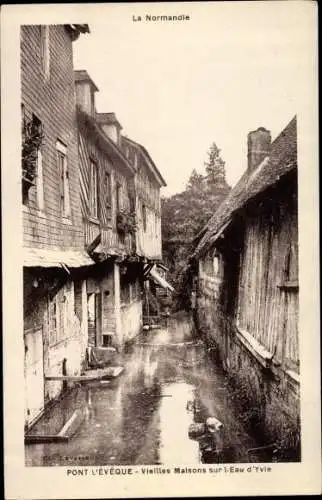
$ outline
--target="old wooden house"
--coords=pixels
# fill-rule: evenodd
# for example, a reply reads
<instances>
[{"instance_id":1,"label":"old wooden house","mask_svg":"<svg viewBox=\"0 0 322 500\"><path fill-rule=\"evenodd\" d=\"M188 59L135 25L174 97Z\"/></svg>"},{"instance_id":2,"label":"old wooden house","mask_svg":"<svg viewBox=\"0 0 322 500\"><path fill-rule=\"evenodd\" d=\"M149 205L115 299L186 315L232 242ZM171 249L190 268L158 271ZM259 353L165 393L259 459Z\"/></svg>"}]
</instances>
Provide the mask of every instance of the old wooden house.
<instances>
[{"instance_id":1,"label":"old wooden house","mask_svg":"<svg viewBox=\"0 0 322 500\"><path fill-rule=\"evenodd\" d=\"M79 149L82 211L85 234L85 246L90 255L100 264L95 267L95 273L87 279L89 346L96 347L113 345L119 347L139 333L142 324L142 309L140 273L142 265L136 256L135 236L136 226L135 215L134 168L126 157L121 147L121 126L113 113L97 113L95 105L95 93L98 89L85 70L75 71L76 92L79 135Z\"/></svg>"},{"instance_id":2,"label":"old wooden house","mask_svg":"<svg viewBox=\"0 0 322 500\"><path fill-rule=\"evenodd\" d=\"M136 254L150 261L160 261L162 257L161 224L161 208L160 189L166 185L165 181L156 166L145 147L131 140L127 137L122 137L122 147L127 157L135 169L135 176L134 180L135 188L135 206L138 222L138 229L136 235Z\"/></svg>"},{"instance_id":3,"label":"old wooden house","mask_svg":"<svg viewBox=\"0 0 322 500\"><path fill-rule=\"evenodd\" d=\"M134 180L135 190L135 207L138 224L136 235L136 253L145 264L144 269L144 294L143 311L145 324L158 318L163 307L163 300L160 300L162 293L158 294L156 291L162 289L166 296L175 290L166 280L164 274L164 266L161 265L162 255L161 214L161 206L160 191L162 187L166 186L165 181L145 147L127 137L122 137L122 146L127 157L131 162L135 169L135 176Z\"/></svg>"},{"instance_id":4,"label":"old wooden house","mask_svg":"<svg viewBox=\"0 0 322 500\"><path fill-rule=\"evenodd\" d=\"M160 187L166 184L144 147L120 135L122 128L114 113L97 113L95 103L95 93L98 89L85 70L75 71L76 93L78 111L79 147L82 211L85 234L85 246L88 252L98 264L93 275L87 281L89 345L93 347L107 346L111 345L121 347L138 334L142 326L142 299L144 275L144 264L161 260L161 232Z\"/></svg>"},{"instance_id":5,"label":"old wooden house","mask_svg":"<svg viewBox=\"0 0 322 500\"><path fill-rule=\"evenodd\" d=\"M272 441L281 442L291 449L299 451L299 395L300 373L298 329L299 298L298 265L297 155L297 141L296 116L272 143L270 132L262 127L248 135L248 168L209 222L194 252L193 259L198 268L197 291L197 319L199 326L239 389L238 396L254 425L262 425Z\"/></svg>"},{"instance_id":6,"label":"old wooden house","mask_svg":"<svg viewBox=\"0 0 322 500\"><path fill-rule=\"evenodd\" d=\"M46 25L21 26L21 100L22 122L22 182L24 319L25 375L25 422L28 427L39 416L47 402L59 395L63 385L62 380L50 380L54 376L80 374L87 342L86 299L86 286L84 273L94 262L84 250L84 239L80 198L78 163L75 89L73 71L72 44L81 33L89 32L88 25Z\"/></svg>"}]
</instances>

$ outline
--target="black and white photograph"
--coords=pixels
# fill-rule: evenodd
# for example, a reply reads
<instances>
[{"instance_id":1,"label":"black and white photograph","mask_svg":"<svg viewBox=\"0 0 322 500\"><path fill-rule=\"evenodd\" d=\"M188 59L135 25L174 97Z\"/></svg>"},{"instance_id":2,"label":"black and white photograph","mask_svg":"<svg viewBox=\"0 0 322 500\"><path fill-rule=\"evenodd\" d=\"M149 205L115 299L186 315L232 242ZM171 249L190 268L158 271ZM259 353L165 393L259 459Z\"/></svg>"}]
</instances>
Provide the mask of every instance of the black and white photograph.
<instances>
[{"instance_id":1,"label":"black and white photograph","mask_svg":"<svg viewBox=\"0 0 322 500\"><path fill-rule=\"evenodd\" d=\"M209 488L193 491L214 493L214 482L266 478L262 494L291 491L300 484L295 467L313 467L306 442L320 446L320 437L309 435L308 429L318 429L318 378L308 375L318 363L318 296L317 221L318 173L315 80L316 11L314 2L251 2L141 3L59 5L28 14L28 5L21 6L16 23L14 118L15 155L4 167L2 184L4 207L1 226L11 234L4 242L4 265L15 268L16 285L7 277L11 311L3 317L14 325L4 329L4 348L9 366L5 375L16 428L14 441L22 456L12 460L11 482L19 463L29 484L58 470L70 484L69 498L76 498L71 483L99 482L146 480L146 476L161 485L174 480L208 482ZM274 474L283 466L292 467L282 486L274 488ZM313 481L303 479L302 492L318 492L320 471ZM7 5L6 34L15 14ZM138 496L124 486L117 493L122 496ZM9 243L18 240L18 260L13 254ZM63 498L59 485L52 498ZM44 483L42 499L51 486ZM6 60L12 58L6 45Z\"/></svg>"}]
</instances>

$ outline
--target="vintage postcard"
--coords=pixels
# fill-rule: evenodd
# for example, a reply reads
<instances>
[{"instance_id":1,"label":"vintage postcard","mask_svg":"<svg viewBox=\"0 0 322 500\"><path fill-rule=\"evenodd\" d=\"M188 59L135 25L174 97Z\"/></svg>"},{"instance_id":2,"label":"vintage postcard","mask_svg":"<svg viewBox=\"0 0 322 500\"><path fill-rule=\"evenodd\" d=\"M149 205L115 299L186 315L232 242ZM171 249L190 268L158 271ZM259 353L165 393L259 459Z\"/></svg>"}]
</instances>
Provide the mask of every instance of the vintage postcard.
<instances>
[{"instance_id":1,"label":"vintage postcard","mask_svg":"<svg viewBox=\"0 0 322 500\"><path fill-rule=\"evenodd\" d=\"M308 494L321 493L320 379L319 374L318 129L317 4L305 1L60 4L3 5L1 13L3 304L5 499L41 499L179 497Z\"/></svg>"}]
</instances>

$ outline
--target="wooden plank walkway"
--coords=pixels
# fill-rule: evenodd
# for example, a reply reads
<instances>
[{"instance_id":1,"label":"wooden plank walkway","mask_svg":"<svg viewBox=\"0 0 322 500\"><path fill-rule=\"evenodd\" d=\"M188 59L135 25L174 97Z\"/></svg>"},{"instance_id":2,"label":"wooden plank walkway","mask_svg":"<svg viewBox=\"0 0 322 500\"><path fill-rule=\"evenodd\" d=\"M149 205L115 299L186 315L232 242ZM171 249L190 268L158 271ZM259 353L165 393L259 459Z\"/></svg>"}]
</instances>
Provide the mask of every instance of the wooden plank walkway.
<instances>
[{"instance_id":1,"label":"wooden plank walkway","mask_svg":"<svg viewBox=\"0 0 322 500\"><path fill-rule=\"evenodd\" d=\"M86 370L85 375L71 376L56 375L54 376L46 376L45 378L46 380L67 381L83 382L99 380L107 378L115 378L121 374L124 370L124 367L118 366L111 367L94 369Z\"/></svg>"}]
</instances>

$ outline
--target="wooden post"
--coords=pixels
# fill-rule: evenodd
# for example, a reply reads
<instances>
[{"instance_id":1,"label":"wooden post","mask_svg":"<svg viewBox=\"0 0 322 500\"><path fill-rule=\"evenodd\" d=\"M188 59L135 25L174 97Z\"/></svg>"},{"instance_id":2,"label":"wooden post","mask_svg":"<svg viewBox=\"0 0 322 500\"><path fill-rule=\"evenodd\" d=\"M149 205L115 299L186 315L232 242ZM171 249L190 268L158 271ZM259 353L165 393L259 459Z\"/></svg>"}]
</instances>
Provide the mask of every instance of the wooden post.
<instances>
[{"instance_id":1,"label":"wooden post","mask_svg":"<svg viewBox=\"0 0 322 500\"><path fill-rule=\"evenodd\" d=\"M120 294L120 271L119 264L114 263L114 299L115 321L115 331L116 335L117 343L121 346L123 342L122 329L121 319Z\"/></svg>"}]
</instances>

